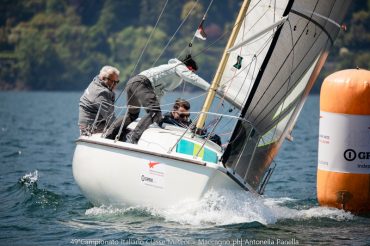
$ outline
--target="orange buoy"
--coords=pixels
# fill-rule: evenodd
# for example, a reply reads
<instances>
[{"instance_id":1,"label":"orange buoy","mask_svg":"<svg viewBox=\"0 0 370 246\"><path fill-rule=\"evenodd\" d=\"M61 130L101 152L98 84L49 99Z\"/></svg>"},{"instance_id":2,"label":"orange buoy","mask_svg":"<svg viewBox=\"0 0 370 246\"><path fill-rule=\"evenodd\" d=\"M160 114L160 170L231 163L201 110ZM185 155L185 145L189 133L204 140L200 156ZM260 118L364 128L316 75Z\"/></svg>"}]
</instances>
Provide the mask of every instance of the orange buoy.
<instances>
[{"instance_id":1,"label":"orange buoy","mask_svg":"<svg viewBox=\"0 0 370 246\"><path fill-rule=\"evenodd\" d=\"M319 141L318 160L317 183L317 194L319 205L329 206L344 209L356 213L370 213L370 71L359 69L350 69L337 72L327 77L322 84L320 98L320 120Z\"/></svg>"}]
</instances>

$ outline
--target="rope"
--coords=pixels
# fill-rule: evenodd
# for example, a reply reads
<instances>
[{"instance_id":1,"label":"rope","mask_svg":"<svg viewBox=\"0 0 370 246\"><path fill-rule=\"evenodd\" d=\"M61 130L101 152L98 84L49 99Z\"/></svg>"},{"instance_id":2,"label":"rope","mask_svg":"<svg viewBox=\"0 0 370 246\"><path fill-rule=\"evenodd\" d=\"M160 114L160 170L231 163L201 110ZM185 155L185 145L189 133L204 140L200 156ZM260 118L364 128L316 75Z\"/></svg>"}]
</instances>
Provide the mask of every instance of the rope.
<instances>
[{"instance_id":1,"label":"rope","mask_svg":"<svg viewBox=\"0 0 370 246\"><path fill-rule=\"evenodd\" d=\"M222 114L210 112L196 111L189 111L190 114L207 114L216 116L220 116L230 118L241 120L243 120L244 119L236 116ZM149 109L151 109L150 107L134 106L131 105L130 108ZM173 112L173 110L159 110L162 112ZM123 107L121 108L126 109L130 107Z\"/></svg>"}]
</instances>

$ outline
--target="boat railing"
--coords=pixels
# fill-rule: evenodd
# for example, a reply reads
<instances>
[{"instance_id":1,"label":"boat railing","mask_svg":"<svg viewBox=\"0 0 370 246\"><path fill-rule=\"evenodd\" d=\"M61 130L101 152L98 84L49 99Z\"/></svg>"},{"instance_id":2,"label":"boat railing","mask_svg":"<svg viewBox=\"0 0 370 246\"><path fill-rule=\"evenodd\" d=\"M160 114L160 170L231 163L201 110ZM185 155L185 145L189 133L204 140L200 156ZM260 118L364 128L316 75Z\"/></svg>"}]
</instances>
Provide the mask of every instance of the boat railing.
<instances>
[{"instance_id":1,"label":"boat railing","mask_svg":"<svg viewBox=\"0 0 370 246\"><path fill-rule=\"evenodd\" d=\"M217 117L215 121L209 129L211 130L206 134L200 136L204 139L197 150L193 155L193 159L197 159L202 151L210 140L211 136L215 133L218 126L223 119L228 119L235 120L235 124L239 121L241 121L248 126L249 130L247 138L251 138L255 133L257 137L256 140L257 144L253 146L253 150L247 164L247 169L243 175L238 177L245 182L242 183L246 184L248 181L248 175L251 164L254 158L256 147L257 149L258 142L264 141L263 136L253 124L246 119L235 116L222 114L211 112L189 112L196 116L190 125L184 128L184 130L173 145L169 148L168 153L173 152L181 140L185 138L185 136L190 136L186 133L192 132L192 137L196 136L195 127L197 121L202 114L206 114ZM128 117L128 110L134 106L123 107L115 106L116 112L119 108L121 111L114 120L110 120L114 117L114 114L108 116L106 120L104 128L101 133L101 137L105 138L110 127L117 127L114 123L119 119ZM256 192L262 194L275 168L276 164L272 158L273 164L265 171L260 183L256 189ZM97 126L102 120L99 121L99 117L102 112L102 105L100 103L97 114L90 130L92 134L98 128ZM123 132L124 120L120 123L118 133L115 137L114 141L117 142L120 138ZM240 161L238 160L235 166L229 166L234 174L236 176L238 167L240 165ZM246 148L250 141L245 141L242 148ZM160 110L163 112L172 112L169 110ZM237 159L241 159L242 151Z\"/></svg>"},{"instance_id":2,"label":"boat railing","mask_svg":"<svg viewBox=\"0 0 370 246\"><path fill-rule=\"evenodd\" d=\"M235 120L239 120L248 121L235 116L222 114L211 112L193 112L191 113L196 113L196 117L189 127L186 128L186 129L177 140L175 144L169 149L168 153L171 153L178 144L184 137L189 130L191 130L193 134L193 138L196 134L196 131L195 126L197 121L202 114L206 114L210 115L217 116L216 122L213 125L209 133L205 134L204 140L201 145L197 152L193 157L195 159L199 157L199 155L202 151L207 143L207 142L211 141L210 139L213 135L218 125L224 117L225 118L230 118Z\"/></svg>"},{"instance_id":3,"label":"boat railing","mask_svg":"<svg viewBox=\"0 0 370 246\"><path fill-rule=\"evenodd\" d=\"M181 135L174 145L169 150L170 153L184 137L189 131L193 131L193 136L195 136L195 126L197 121L202 114L206 114L209 116L216 116L216 123L212 124L207 130L209 130L207 134L203 136L204 140L201 147L193 157L197 157L204 147L211 137L216 131L218 124L224 119L231 119L235 121L240 120L246 121L240 117L212 112L189 112L192 114L197 116L192 120L192 123L188 126L182 126L185 130ZM109 115L106 120L102 119L103 116L102 113L103 108L101 103L99 106L97 114L94 121L92 125L89 129L90 131L90 135L93 133L97 133L98 125L105 121L104 128L100 132L103 138L107 137L107 134L111 127L117 127L114 123L119 119L126 118L128 114L128 110L135 106L123 106L109 105L114 107L116 112L120 111L115 118L115 114ZM116 135L114 140L118 141L123 133L123 129L124 121L122 121L117 135ZM161 112L172 112L172 110L163 110L162 108ZM147 109L144 107L137 107L143 109ZM114 118L114 120L111 119Z\"/></svg>"},{"instance_id":4,"label":"boat railing","mask_svg":"<svg viewBox=\"0 0 370 246\"><path fill-rule=\"evenodd\" d=\"M105 121L104 129L100 132L102 133L102 137L106 137L106 134L109 129L114 126L113 122L114 123L119 119L127 117L128 111L130 108L134 108L134 106L123 106L109 105L114 107L115 111L120 110L116 118L114 112L112 115L108 115L107 119L103 120L102 109L102 103L99 103L98 111L92 125L89 129L90 130L90 134L95 133L97 129L97 125ZM236 116L211 112L190 112L191 114L196 115L191 124L187 127L183 127L185 130L180 139L181 140L189 130L194 131L196 123L199 118L201 114L206 114L209 116L213 116L217 117L216 122L210 127L210 131L205 138L205 142L209 141L210 136L215 133L218 125L222 119L228 119L235 120L235 125L237 121L243 121L250 125L254 128L252 123L247 121L248 120ZM119 132L116 138L118 140L123 130L123 125L124 121L123 120L120 126ZM162 108L161 112L172 112L172 110L163 110ZM144 107L136 107L142 109L147 109ZM114 120L111 119L114 118Z\"/></svg>"},{"instance_id":5,"label":"boat railing","mask_svg":"<svg viewBox=\"0 0 370 246\"><path fill-rule=\"evenodd\" d=\"M218 117L216 122L212 128L211 132L209 133L205 139L205 140L202 145L201 147L196 154L195 157L198 157L199 155L199 154L204 147L206 143L210 140L210 138L215 131L216 128L220 121L221 121L222 117L223 116L220 116ZM199 116L201 115L200 113Z\"/></svg>"}]
</instances>

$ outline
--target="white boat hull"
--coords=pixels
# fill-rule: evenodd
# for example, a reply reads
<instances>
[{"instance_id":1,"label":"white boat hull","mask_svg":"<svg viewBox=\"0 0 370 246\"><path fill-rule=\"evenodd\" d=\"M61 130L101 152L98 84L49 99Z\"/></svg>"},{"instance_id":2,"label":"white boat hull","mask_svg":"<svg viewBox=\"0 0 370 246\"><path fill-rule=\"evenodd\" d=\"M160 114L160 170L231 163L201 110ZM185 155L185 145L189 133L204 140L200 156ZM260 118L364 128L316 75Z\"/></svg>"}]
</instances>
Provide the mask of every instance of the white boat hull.
<instances>
[{"instance_id":1,"label":"white boat hull","mask_svg":"<svg viewBox=\"0 0 370 246\"><path fill-rule=\"evenodd\" d=\"M212 189L223 189L240 190L244 189L228 176L225 168L218 163L212 163L177 153L170 154L161 149L168 149L171 144L176 143L178 136L153 129L151 133L144 135L138 145L133 145L102 138L96 134L90 137L81 137L77 140L77 144L73 160L73 175L83 194L95 205L108 205L116 207L138 206L161 207L168 207L185 200L199 200L208 191ZM158 139L163 141L161 146L156 145L157 151L153 146L148 148L147 135L152 137L159 132L163 135Z\"/></svg>"}]
</instances>

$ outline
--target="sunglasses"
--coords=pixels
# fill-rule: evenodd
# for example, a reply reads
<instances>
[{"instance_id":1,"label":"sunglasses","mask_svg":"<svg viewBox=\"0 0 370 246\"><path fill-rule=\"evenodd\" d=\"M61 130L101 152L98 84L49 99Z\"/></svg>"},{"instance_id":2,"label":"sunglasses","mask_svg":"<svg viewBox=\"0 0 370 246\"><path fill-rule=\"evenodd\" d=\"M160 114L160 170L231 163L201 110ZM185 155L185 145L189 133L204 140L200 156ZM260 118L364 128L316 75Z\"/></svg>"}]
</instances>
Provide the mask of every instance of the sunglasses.
<instances>
[{"instance_id":1,"label":"sunglasses","mask_svg":"<svg viewBox=\"0 0 370 246\"><path fill-rule=\"evenodd\" d=\"M188 113L178 113L180 119L184 119L185 120L189 118L190 116L190 114Z\"/></svg>"},{"instance_id":2,"label":"sunglasses","mask_svg":"<svg viewBox=\"0 0 370 246\"><path fill-rule=\"evenodd\" d=\"M121 81L117 80L113 80L108 77L106 77L106 79L114 83L115 84L117 84Z\"/></svg>"}]
</instances>

